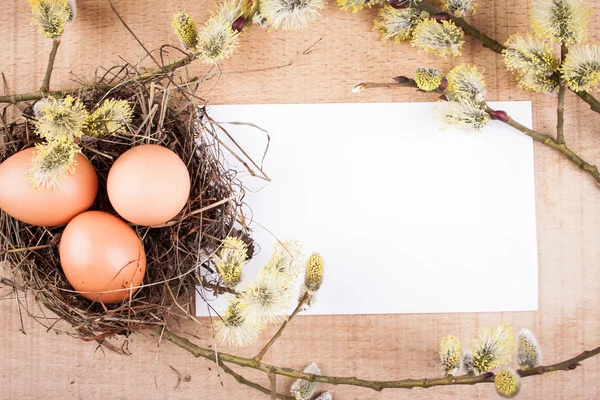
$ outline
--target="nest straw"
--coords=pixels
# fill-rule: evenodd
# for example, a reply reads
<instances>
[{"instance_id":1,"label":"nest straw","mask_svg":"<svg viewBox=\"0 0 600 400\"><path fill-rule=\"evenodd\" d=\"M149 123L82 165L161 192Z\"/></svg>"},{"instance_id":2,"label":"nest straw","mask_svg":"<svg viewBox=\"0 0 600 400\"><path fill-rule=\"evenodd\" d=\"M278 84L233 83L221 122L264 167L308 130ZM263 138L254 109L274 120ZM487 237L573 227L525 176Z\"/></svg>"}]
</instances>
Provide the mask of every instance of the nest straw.
<instances>
[{"instance_id":1,"label":"nest straw","mask_svg":"<svg viewBox=\"0 0 600 400\"><path fill-rule=\"evenodd\" d=\"M192 304L196 285L203 285L211 290L222 292L209 258L219 247L223 239L229 235L237 235L249 244L249 257L252 253L252 245L242 213L242 196L244 191L235 171L226 166L219 142L215 137L215 129L204 108L178 88L170 84L163 88L159 82L137 82L130 80L128 84L121 85L110 91L109 96L116 99L127 99L135 110L128 136L83 137L80 144L84 153L96 169L99 179L99 194L91 209L116 214L106 196L106 179L113 162L123 153L134 146L149 143L165 146L179 155L186 164L191 177L191 193L185 208L175 219L160 226L150 228L131 225L143 241L147 259L147 272L142 286L128 301L113 305L92 303L76 293L67 281L60 265L58 246L63 227L49 228L32 226L19 222L0 210L0 262L5 261L11 277L2 279L2 283L28 292L59 318L35 316L30 303L18 299L20 310L42 322L49 329L53 329L57 321L64 320L73 327L68 333L88 341L96 340L117 351L123 351L103 339L163 325L170 315L192 315ZM30 108L24 112L25 119L0 129L0 138L4 134L6 144L0 147L0 162L17 152L34 145L40 140L32 131L31 120L33 116ZM79 96L90 110L108 95L101 91L90 91Z\"/></svg>"}]
</instances>

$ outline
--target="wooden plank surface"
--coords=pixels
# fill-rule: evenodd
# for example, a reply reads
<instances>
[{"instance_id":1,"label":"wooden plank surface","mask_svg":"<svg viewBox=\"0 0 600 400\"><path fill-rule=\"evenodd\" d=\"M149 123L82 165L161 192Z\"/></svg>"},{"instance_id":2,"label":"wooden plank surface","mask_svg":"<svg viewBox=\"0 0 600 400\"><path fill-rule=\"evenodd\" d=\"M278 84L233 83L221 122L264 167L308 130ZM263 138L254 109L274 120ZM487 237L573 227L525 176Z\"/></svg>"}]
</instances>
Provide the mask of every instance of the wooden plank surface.
<instances>
[{"instance_id":1,"label":"wooden plank surface","mask_svg":"<svg viewBox=\"0 0 600 400\"><path fill-rule=\"evenodd\" d=\"M439 338L452 333L467 343L479 327L491 326L500 321L534 330L544 348L546 361L555 362L600 344L600 187L566 161L537 143L535 153L539 263L539 311L521 313L298 317L264 361L301 369L310 361L317 361L325 374L381 379L432 377L440 374L437 358ZM485 70L490 100L534 100L534 128L549 133L554 133L556 98L521 93L503 67L502 60L468 38L461 57L442 60L419 52L405 44L382 43L371 27L375 10L354 14L342 12L330 3L321 22L300 33L265 32L257 28L242 36L238 53L201 89L211 103L258 103L411 101L418 97L408 90L372 90L356 96L349 90L360 81L382 81L401 74L410 75L418 66L436 66L446 71L455 63L474 62ZM263 399L262 395L240 385L209 362L192 358L175 346L164 343L158 348L155 334L133 334L128 344L133 355L126 357L97 350L96 345L48 332L30 319L25 320L26 336L19 332L19 318L15 300L5 288L0 288L0 399L52 398L119 399L169 398L174 399ZM119 62L118 55L135 64L143 52L117 20L105 0L80 0L77 20L65 30L52 83L54 89L73 86L75 77L91 81L98 65L110 66ZM29 23L28 3L22 0L4 0L0 5L0 66L12 94L38 89L52 43L41 38ZM207 16L208 1L113 1L132 28L150 49L166 43L178 44L170 28L172 14L184 8L202 22ZM596 399L600 397L600 358L595 358L576 371L531 378L525 381L519 399ZM487 399L496 396L491 385L376 392L350 387L331 387L336 399ZM566 104L566 137L569 145L590 159L600 163L600 117L568 93ZM488 1L471 20L485 31L503 42L510 33L527 30L528 3L524 0ZM175 330L196 336L198 345L212 346L209 327L181 320ZM191 76L205 74L207 67L198 63L189 69ZM177 386L177 375L170 366L192 379ZM266 385L266 377L251 371L242 372ZM590 34L593 40L600 37L600 24L595 22ZM503 271L489 272L490 286ZM369 277L369 285L376 289L378 276ZM279 386L282 391L291 382L280 378ZM250 356L258 346L240 352ZM520 296L506 291L505 296Z\"/></svg>"}]
</instances>

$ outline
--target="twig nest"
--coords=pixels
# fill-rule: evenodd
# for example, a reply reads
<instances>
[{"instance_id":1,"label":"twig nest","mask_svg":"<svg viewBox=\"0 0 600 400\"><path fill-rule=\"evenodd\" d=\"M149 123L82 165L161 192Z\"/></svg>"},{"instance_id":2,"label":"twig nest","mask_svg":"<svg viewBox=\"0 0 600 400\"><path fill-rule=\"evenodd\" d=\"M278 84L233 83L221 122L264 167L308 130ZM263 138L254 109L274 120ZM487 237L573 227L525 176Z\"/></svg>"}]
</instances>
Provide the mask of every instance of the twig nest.
<instances>
[{"instance_id":1,"label":"twig nest","mask_svg":"<svg viewBox=\"0 0 600 400\"><path fill-rule=\"evenodd\" d=\"M191 100L193 93L180 94L179 90L162 87L158 82L122 84L106 96L106 92L86 92L69 104L81 101L86 110L94 110L85 126L108 120L127 103L133 112L120 120L128 122L122 125L101 124L95 136L84 130L76 142L78 165L83 165L86 158L95 171L99 182L98 194L77 212L81 212L91 205L90 210L120 221L120 227L134 243L140 237L144 247L132 245L131 260L135 260L135 273L122 275L114 273L109 286L120 291L105 290L101 278L92 289L86 286L89 282L71 271L91 260L97 255L101 259L102 247L97 244L84 246L72 231L73 226L45 228L18 221L0 209L0 257L14 278L3 282L34 295L41 303L73 327L71 332L62 323L54 325L55 319L49 312L49 321L36 319L48 326L87 340L96 340L116 351L123 351L103 339L163 325L170 315L192 313L196 285L216 280L216 269L210 260L227 236L237 236L246 242L249 250L253 248L246 228L238 228L237 222L243 220L239 193L243 193L242 184L236 179L237 171L230 170L213 136L215 129L204 115L204 110ZM30 107L23 115L31 121L15 123L0 127L0 137L6 136L5 145L0 152L0 163L22 150L45 141L27 128L38 123ZM117 173L128 158L139 163L131 174L130 187L123 184L116 185L109 173ZM109 198L106 188L108 180L108 188L130 197L137 209L128 211L112 193ZM159 212L149 197L159 193L173 203ZM98 228L94 234L107 240L105 246L113 246L118 236L116 229L101 235ZM134 213L145 209L154 219L138 219ZM67 247L81 247L75 258L67 257ZM132 157L142 149L152 149L153 156ZM20 302L23 313L28 313L28 303L39 314L34 302ZM169 220L158 227L147 227L122 221L118 215L138 224L152 225ZM41 225L55 226L56 221L36 221ZM146 272L144 276L142 255L145 250Z\"/></svg>"}]
</instances>

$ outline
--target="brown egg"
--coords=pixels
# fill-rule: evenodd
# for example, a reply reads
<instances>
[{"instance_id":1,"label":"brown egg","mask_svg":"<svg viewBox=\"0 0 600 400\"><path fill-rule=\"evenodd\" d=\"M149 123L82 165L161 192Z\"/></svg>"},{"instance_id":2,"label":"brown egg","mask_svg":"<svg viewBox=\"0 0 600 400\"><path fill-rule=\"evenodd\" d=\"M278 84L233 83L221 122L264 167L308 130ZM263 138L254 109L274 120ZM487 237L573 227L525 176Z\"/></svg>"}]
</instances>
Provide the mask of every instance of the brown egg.
<instances>
[{"instance_id":1,"label":"brown egg","mask_svg":"<svg viewBox=\"0 0 600 400\"><path fill-rule=\"evenodd\" d=\"M175 217L184 207L188 199L190 188L190 177L185 164L175 153L164 147L156 145L141 145L133 148L125 152L115 161L108 175L107 186L108 195L111 203L117 212L125 219L135 224L146 226L158 225L166 222Z\"/></svg>"},{"instance_id":2,"label":"brown egg","mask_svg":"<svg viewBox=\"0 0 600 400\"><path fill-rule=\"evenodd\" d=\"M29 148L15 154L0 164L0 208L12 217L28 224L42 226L56 226L68 223L72 218L89 208L95 200L98 188L98 178L92 165L83 155L79 154L75 157L76 164L74 173L67 176L63 184L58 188L37 190L32 187L27 178L27 173L31 160L37 149Z\"/></svg>"},{"instance_id":3,"label":"brown egg","mask_svg":"<svg viewBox=\"0 0 600 400\"><path fill-rule=\"evenodd\" d=\"M61 264L66 277L76 291L89 300L107 304L119 302L128 299L142 283L146 268L146 258L143 244L135 232L123 221L117 217L104 212L96 211L89 211L76 216L66 227L62 235L59 250Z\"/></svg>"}]
</instances>

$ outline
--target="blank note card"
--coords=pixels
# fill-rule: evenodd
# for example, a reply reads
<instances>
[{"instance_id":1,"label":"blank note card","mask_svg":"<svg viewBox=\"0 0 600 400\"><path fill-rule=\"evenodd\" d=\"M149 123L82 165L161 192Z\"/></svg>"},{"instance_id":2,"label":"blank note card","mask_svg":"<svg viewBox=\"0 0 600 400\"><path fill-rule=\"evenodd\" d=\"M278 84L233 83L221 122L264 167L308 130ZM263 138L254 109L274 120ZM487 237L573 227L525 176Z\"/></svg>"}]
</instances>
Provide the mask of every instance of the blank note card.
<instances>
[{"instance_id":1,"label":"blank note card","mask_svg":"<svg viewBox=\"0 0 600 400\"><path fill-rule=\"evenodd\" d=\"M246 197L255 221L254 238L263 250L249 263L246 276L252 276L267 260L276 238L300 240L306 254L317 250L326 261L325 279L311 314L357 314L515 311L537 309L537 262L533 148L531 139L496 120L480 135L448 127L433 116L434 103L371 103L367 104L313 104L212 106L208 114L218 122L248 122L267 130L272 138L263 167L273 180L268 184L244 174L243 180L250 189ZM255 160L260 161L266 144L266 135L253 127L236 125L223 125ZM490 106L507 111L514 119L530 127L532 123L531 102L497 102ZM207 315L207 306L199 298L197 315Z\"/></svg>"}]
</instances>

